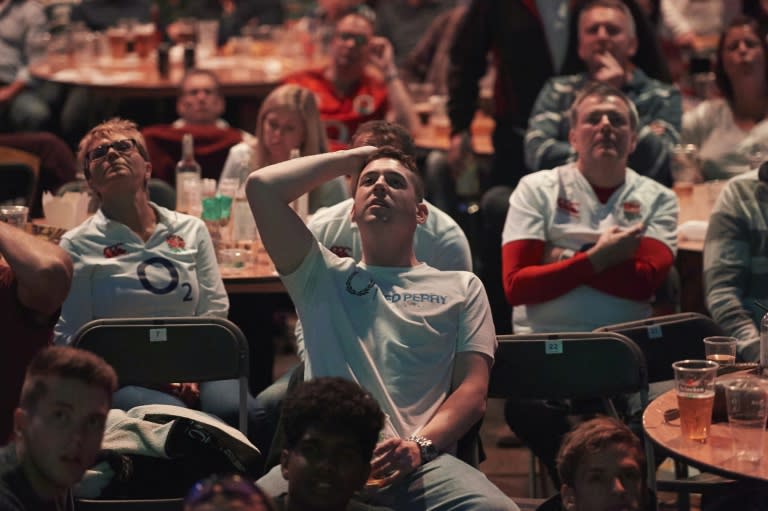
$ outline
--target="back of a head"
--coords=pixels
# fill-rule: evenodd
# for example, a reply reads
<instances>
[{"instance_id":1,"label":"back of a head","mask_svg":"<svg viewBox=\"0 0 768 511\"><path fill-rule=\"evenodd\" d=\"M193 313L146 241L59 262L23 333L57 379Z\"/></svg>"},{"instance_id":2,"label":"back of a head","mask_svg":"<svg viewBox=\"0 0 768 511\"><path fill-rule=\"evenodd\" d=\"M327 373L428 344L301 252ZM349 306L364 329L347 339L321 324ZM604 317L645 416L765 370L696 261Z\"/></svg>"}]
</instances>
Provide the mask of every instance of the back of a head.
<instances>
[{"instance_id":1,"label":"back of a head","mask_svg":"<svg viewBox=\"0 0 768 511\"><path fill-rule=\"evenodd\" d=\"M266 494L263 489L246 477L236 474L228 475L214 475L196 483L189 492L185 500L184 511L275 511L276 507L271 497Z\"/></svg>"},{"instance_id":2,"label":"back of a head","mask_svg":"<svg viewBox=\"0 0 768 511\"><path fill-rule=\"evenodd\" d=\"M415 147L413 138L406 128L399 124L381 120L372 120L361 124L353 135L351 141L351 147L358 147L366 145L370 145L378 147L388 146L393 147L408 155L413 157L415 153Z\"/></svg>"},{"instance_id":3,"label":"back of a head","mask_svg":"<svg viewBox=\"0 0 768 511\"><path fill-rule=\"evenodd\" d=\"M117 377L113 368L100 357L88 351L66 346L53 346L43 350L34 357L27 369L20 399L20 407L29 411L34 411L36 406L48 391L49 379L53 377L76 380L93 387L103 389L111 403L112 395L117 388Z\"/></svg>"},{"instance_id":4,"label":"back of a head","mask_svg":"<svg viewBox=\"0 0 768 511\"><path fill-rule=\"evenodd\" d=\"M369 459L378 440L379 433L384 423L384 415L375 399L355 382L336 377L321 377L301 383L288 394L283 404L282 417L286 443L286 447L290 449L297 445L308 428L324 431L335 432L342 431L355 439L360 447L363 458Z\"/></svg>"},{"instance_id":5,"label":"back of a head","mask_svg":"<svg viewBox=\"0 0 768 511\"><path fill-rule=\"evenodd\" d=\"M562 483L571 487L574 485L577 471L581 463L590 455L614 446L625 446L632 451L642 470L642 476L645 480L646 472L646 461L642 445L639 439L622 421L609 417L598 417L581 423L564 437L557 456L557 467Z\"/></svg>"}]
</instances>

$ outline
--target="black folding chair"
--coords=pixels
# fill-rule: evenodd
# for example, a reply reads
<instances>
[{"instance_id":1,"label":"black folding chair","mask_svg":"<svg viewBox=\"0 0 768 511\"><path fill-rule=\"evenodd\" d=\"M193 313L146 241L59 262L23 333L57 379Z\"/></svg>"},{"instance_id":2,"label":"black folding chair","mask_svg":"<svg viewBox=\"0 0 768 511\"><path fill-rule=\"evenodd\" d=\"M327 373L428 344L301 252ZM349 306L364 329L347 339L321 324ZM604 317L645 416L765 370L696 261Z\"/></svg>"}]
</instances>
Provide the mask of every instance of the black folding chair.
<instances>
[{"instance_id":1,"label":"black folding chair","mask_svg":"<svg viewBox=\"0 0 768 511\"><path fill-rule=\"evenodd\" d=\"M118 376L121 385L153 385L174 382L198 382L227 379L239 379L239 429L244 435L247 431L247 403L249 356L247 340L235 324L225 319L209 317L163 317L159 318L115 318L94 320L81 327L74 336L73 345L96 353L112 365ZM75 499L76 511L85 510L126 511L140 510L175 511L183 509L183 498L165 499Z\"/></svg>"},{"instance_id":2,"label":"black folding chair","mask_svg":"<svg viewBox=\"0 0 768 511\"><path fill-rule=\"evenodd\" d=\"M611 333L554 333L550 334L525 334L500 336L489 384L489 397L496 398L534 399L547 400L553 399L600 400L607 415L619 417L612 399L621 395L638 393L643 407L647 404L648 389L646 365L641 351L632 341L622 335ZM535 466L532 460L529 483L533 494L535 487Z\"/></svg>"}]
</instances>

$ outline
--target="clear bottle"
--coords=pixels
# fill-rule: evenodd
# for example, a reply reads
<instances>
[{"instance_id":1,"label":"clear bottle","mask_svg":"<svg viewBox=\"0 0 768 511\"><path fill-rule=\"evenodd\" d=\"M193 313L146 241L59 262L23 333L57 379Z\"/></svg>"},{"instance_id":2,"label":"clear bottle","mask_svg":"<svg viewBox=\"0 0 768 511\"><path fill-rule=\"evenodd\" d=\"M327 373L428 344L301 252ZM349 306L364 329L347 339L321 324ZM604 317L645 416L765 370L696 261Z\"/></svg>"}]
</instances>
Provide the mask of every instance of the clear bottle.
<instances>
[{"instance_id":1,"label":"clear bottle","mask_svg":"<svg viewBox=\"0 0 768 511\"><path fill-rule=\"evenodd\" d=\"M202 210L202 197L201 168L194 158L194 143L192 134L184 134L182 141L182 157L175 169L177 202L176 207L177 211L200 217Z\"/></svg>"},{"instance_id":2,"label":"clear bottle","mask_svg":"<svg viewBox=\"0 0 768 511\"><path fill-rule=\"evenodd\" d=\"M230 178L225 187L231 189L234 184L233 200L231 212L232 223L231 236L231 240L237 244L239 242L250 242L258 239L258 233L253 216L248 203L245 193L245 183L251 167L251 161L250 156L244 156L236 162L238 178Z\"/></svg>"},{"instance_id":3,"label":"clear bottle","mask_svg":"<svg viewBox=\"0 0 768 511\"><path fill-rule=\"evenodd\" d=\"M760 364L761 372L765 370L768 366L768 312L762 318L760 326L760 358L759 362Z\"/></svg>"},{"instance_id":4,"label":"clear bottle","mask_svg":"<svg viewBox=\"0 0 768 511\"><path fill-rule=\"evenodd\" d=\"M307 192L295 200L291 202L291 206L294 210L305 223L307 222L309 214L309 197ZM297 148L293 148L290 152L289 159L294 159L300 157L300 150Z\"/></svg>"}]
</instances>

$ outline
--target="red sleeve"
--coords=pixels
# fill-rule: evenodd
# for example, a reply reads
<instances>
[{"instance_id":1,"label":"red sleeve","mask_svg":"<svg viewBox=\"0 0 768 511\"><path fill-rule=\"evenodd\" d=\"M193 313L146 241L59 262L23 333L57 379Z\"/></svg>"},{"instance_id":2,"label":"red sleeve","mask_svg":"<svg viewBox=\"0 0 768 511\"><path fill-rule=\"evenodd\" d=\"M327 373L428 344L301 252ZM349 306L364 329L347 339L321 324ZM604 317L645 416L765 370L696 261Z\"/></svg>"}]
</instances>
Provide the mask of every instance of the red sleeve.
<instances>
[{"instance_id":1,"label":"red sleeve","mask_svg":"<svg viewBox=\"0 0 768 511\"><path fill-rule=\"evenodd\" d=\"M595 274L592 265L585 253L579 253L567 260L548 264L541 264L546 242L539 240L517 240L505 244L502 248L502 265L503 285L506 298L511 305L533 304L548 301L558 297L581 285L586 285Z\"/></svg>"},{"instance_id":2,"label":"red sleeve","mask_svg":"<svg viewBox=\"0 0 768 511\"><path fill-rule=\"evenodd\" d=\"M627 261L604 270L591 279L588 285L603 292L622 298L645 301L649 299L664 280L674 260L672 251L664 243L652 238L642 237L634 259Z\"/></svg>"}]
</instances>

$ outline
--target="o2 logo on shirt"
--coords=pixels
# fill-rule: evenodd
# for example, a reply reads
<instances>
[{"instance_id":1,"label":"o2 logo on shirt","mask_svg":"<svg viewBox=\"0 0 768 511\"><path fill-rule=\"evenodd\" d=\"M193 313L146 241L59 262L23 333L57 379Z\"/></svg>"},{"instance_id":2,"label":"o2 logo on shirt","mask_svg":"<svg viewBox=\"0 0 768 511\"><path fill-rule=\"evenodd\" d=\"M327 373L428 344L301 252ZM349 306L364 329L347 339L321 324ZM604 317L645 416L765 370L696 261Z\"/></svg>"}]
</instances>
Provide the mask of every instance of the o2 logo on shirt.
<instances>
[{"instance_id":1,"label":"o2 logo on shirt","mask_svg":"<svg viewBox=\"0 0 768 511\"><path fill-rule=\"evenodd\" d=\"M157 295L165 295L174 291L179 285L179 276L178 272L172 263L167 259L160 257L152 257L140 263L137 268L137 274L140 282L145 289L150 292ZM147 275L147 271L148 267L161 267L166 269L169 274L169 282L163 287L157 287L150 281ZM181 301L191 301L193 300L191 283L184 283L180 285L187 291Z\"/></svg>"}]
</instances>

